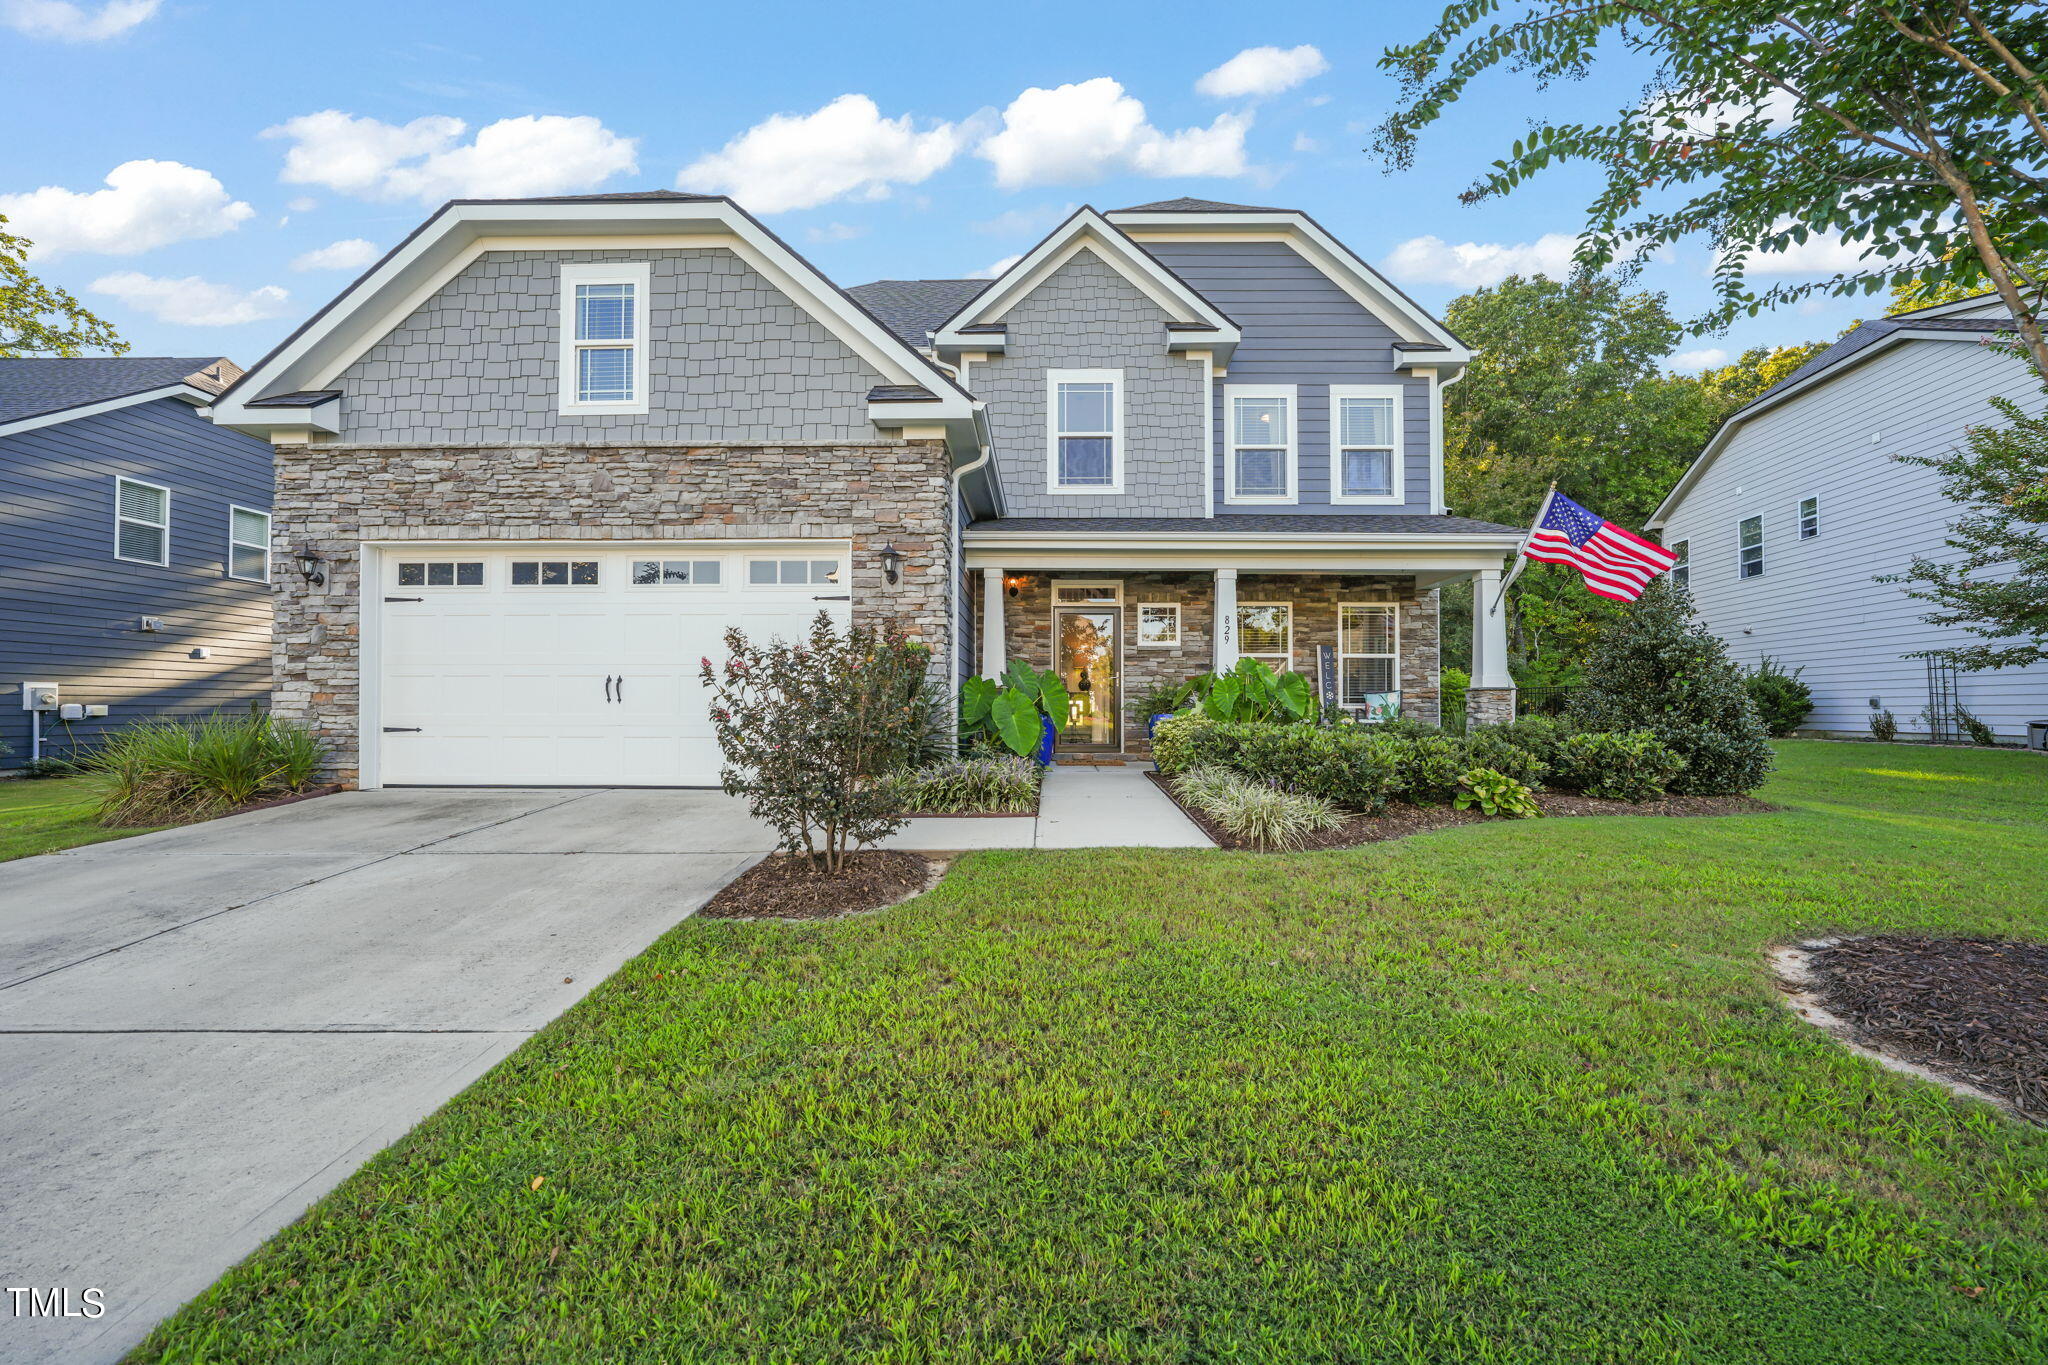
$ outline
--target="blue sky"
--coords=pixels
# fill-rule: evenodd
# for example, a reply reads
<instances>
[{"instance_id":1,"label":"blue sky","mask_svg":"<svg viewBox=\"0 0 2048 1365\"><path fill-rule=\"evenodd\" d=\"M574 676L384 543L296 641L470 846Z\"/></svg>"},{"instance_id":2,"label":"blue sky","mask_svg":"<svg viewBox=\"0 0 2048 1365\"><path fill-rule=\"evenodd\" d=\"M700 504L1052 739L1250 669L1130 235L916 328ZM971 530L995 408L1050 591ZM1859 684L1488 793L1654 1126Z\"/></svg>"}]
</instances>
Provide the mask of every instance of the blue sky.
<instances>
[{"instance_id":1,"label":"blue sky","mask_svg":"<svg viewBox=\"0 0 2048 1365\"><path fill-rule=\"evenodd\" d=\"M1465 207L1456 196L1533 116L1599 115L1640 98L1644 72L1615 62L1595 80L1542 93L1514 76L1494 76L1425 139L1415 169L1390 176L1364 149L1396 91L1375 63L1384 45L1413 38L1431 9L1382 4L1258 6L1058 4L878 9L846 4L444 4L355 0L343 6L190 0L0 0L0 69L8 72L11 134L0 154L0 212L40 244L35 268L114 322L139 354L226 354L247 365L448 197L677 187L734 194L840 283L982 273L1028 246L1076 203L1111 208L1181 195L1304 208L1430 308L1513 268L1559 270L1594 182L1583 170L1550 175L1498 203ZM1742 321L1725 335L1686 342L1685 368L1755 344L1831 339L1857 312L1832 300ZM1650 267L1641 283L1669 292L1682 316L1708 301L1708 252L1692 247ZM1834 269L1828 245L1816 244L1805 264Z\"/></svg>"}]
</instances>

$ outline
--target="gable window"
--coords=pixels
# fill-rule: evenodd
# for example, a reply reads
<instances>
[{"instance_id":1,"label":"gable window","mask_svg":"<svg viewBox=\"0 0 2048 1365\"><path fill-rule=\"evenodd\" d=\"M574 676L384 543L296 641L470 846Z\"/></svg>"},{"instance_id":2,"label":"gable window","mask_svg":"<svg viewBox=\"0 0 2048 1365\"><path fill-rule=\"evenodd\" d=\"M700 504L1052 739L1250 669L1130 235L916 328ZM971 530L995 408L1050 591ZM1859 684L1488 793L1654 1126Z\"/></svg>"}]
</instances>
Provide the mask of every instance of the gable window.
<instances>
[{"instance_id":1,"label":"gable window","mask_svg":"<svg viewBox=\"0 0 2048 1365\"><path fill-rule=\"evenodd\" d=\"M560 411L565 414L647 413L647 327L650 266L646 263L604 263L600 264L566 264L561 267L561 319Z\"/></svg>"},{"instance_id":2,"label":"gable window","mask_svg":"<svg viewBox=\"0 0 2048 1365\"><path fill-rule=\"evenodd\" d=\"M1122 370L1053 370L1048 372L1049 492L1115 493L1122 492L1121 433Z\"/></svg>"},{"instance_id":3,"label":"gable window","mask_svg":"<svg viewBox=\"0 0 2048 1365\"><path fill-rule=\"evenodd\" d=\"M1671 553L1676 556L1676 561L1669 571L1672 582L1678 586L1689 588L1689 540L1677 540L1669 546Z\"/></svg>"},{"instance_id":4,"label":"gable window","mask_svg":"<svg viewBox=\"0 0 2048 1365\"><path fill-rule=\"evenodd\" d=\"M1396 504L1403 500L1403 477L1401 450L1402 390L1397 386L1330 386L1331 421L1334 439L1332 501L1338 503Z\"/></svg>"},{"instance_id":5,"label":"gable window","mask_svg":"<svg viewBox=\"0 0 2048 1365\"><path fill-rule=\"evenodd\" d=\"M1180 642L1180 606L1174 603L1139 604L1137 611L1137 635L1136 642L1139 647L1177 647Z\"/></svg>"},{"instance_id":6,"label":"gable window","mask_svg":"<svg viewBox=\"0 0 2048 1365\"><path fill-rule=\"evenodd\" d=\"M229 511L228 575L232 578L267 582L269 578L270 515L266 512L231 505Z\"/></svg>"},{"instance_id":7,"label":"gable window","mask_svg":"<svg viewBox=\"0 0 2048 1365\"><path fill-rule=\"evenodd\" d=\"M1293 386L1226 386L1228 420L1226 502L1292 502L1295 484L1295 391Z\"/></svg>"},{"instance_id":8,"label":"gable window","mask_svg":"<svg viewBox=\"0 0 2048 1365\"><path fill-rule=\"evenodd\" d=\"M778 585L827 585L841 582L840 564L839 560L756 559L748 561L748 583L759 586Z\"/></svg>"},{"instance_id":9,"label":"gable window","mask_svg":"<svg viewBox=\"0 0 2048 1365\"><path fill-rule=\"evenodd\" d=\"M1242 603L1238 605L1239 651L1241 656L1258 658L1278 671L1289 671L1292 666L1292 605L1284 603Z\"/></svg>"},{"instance_id":10,"label":"gable window","mask_svg":"<svg viewBox=\"0 0 2048 1365\"><path fill-rule=\"evenodd\" d=\"M397 587L481 587L485 582L483 561L407 561L397 563Z\"/></svg>"},{"instance_id":11,"label":"gable window","mask_svg":"<svg viewBox=\"0 0 2048 1365\"><path fill-rule=\"evenodd\" d=\"M1818 497L1808 497L1801 500L1798 505L1798 517L1799 539L1815 538L1819 535Z\"/></svg>"},{"instance_id":12,"label":"gable window","mask_svg":"<svg viewBox=\"0 0 2048 1365\"><path fill-rule=\"evenodd\" d=\"M116 477L116 518L115 557L133 562L163 565L168 563L169 492L167 488L129 479Z\"/></svg>"},{"instance_id":13,"label":"gable window","mask_svg":"<svg viewBox=\"0 0 2048 1365\"><path fill-rule=\"evenodd\" d=\"M717 586L721 581L721 562L716 560L635 560L633 564L632 582L637 586Z\"/></svg>"},{"instance_id":14,"label":"gable window","mask_svg":"<svg viewBox=\"0 0 2048 1365\"><path fill-rule=\"evenodd\" d=\"M595 561L515 561L511 563L510 582L512 586L596 586L599 582L599 564Z\"/></svg>"},{"instance_id":15,"label":"gable window","mask_svg":"<svg viewBox=\"0 0 2048 1365\"><path fill-rule=\"evenodd\" d=\"M1739 524L1739 577L1746 579L1762 575L1764 571L1764 559L1762 517L1754 516L1742 520Z\"/></svg>"},{"instance_id":16,"label":"gable window","mask_svg":"<svg viewBox=\"0 0 2048 1365\"><path fill-rule=\"evenodd\" d=\"M1382 709L1388 697L1398 691L1398 626L1396 608L1393 604L1341 604L1340 609L1339 647L1340 704L1346 707Z\"/></svg>"}]
</instances>

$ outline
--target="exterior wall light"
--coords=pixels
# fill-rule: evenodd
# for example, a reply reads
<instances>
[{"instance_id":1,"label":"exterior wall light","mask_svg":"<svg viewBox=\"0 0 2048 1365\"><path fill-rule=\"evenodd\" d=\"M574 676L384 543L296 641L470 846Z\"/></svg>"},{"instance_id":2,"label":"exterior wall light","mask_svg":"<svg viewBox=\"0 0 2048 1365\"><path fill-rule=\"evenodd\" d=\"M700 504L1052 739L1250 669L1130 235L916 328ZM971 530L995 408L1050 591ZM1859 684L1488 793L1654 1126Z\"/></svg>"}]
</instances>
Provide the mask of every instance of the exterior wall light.
<instances>
[{"instance_id":1,"label":"exterior wall light","mask_svg":"<svg viewBox=\"0 0 2048 1365\"><path fill-rule=\"evenodd\" d=\"M905 556L891 544L885 544L878 552L886 582L891 586L898 585Z\"/></svg>"},{"instance_id":2,"label":"exterior wall light","mask_svg":"<svg viewBox=\"0 0 2048 1365\"><path fill-rule=\"evenodd\" d=\"M324 586L326 579L323 560L309 548L301 548L296 555L297 566L308 583L316 587Z\"/></svg>"}]
</instances>

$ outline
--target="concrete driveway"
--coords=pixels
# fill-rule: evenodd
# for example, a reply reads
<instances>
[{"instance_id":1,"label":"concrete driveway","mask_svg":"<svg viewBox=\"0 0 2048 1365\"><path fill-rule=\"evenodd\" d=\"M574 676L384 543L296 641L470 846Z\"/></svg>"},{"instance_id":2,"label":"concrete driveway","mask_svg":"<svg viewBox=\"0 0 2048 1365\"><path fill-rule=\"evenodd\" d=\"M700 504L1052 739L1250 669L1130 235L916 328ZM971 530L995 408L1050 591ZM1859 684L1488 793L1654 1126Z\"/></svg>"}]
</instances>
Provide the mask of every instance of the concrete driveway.
<instances>
[{"instance_id":1,"label":"concrete driveway","mask_svg":"<svg viewBox=\"0 0 2048 1365\"><path fill-rule=\"evenodd\" d=\"M27 1296L0 1293L0 1360L110 1361L363 1162L467 1085L774 845L737 802L713 791L412 790L343 794L206 824L0 865L0 1288L67 1289L74 1314L94 1288L105 1308L98 1318L33 1316Z\"/></svg>"}]
</instances>

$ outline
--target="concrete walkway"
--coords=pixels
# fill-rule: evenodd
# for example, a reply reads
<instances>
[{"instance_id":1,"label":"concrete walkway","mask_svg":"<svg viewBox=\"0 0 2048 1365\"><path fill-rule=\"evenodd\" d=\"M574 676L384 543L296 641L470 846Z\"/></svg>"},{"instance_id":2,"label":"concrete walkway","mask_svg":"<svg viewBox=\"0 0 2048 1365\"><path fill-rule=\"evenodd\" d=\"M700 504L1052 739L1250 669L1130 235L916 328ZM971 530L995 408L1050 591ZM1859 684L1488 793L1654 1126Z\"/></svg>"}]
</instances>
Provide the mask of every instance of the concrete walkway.
<instances>
[{"instance_id":1,"label":"concrete walkway","mask_svg":"<svg viewBox=\"0 0 2048 1365\"><path fill-rule=\"evenodd\" d=\"M1146 777L1146 768L1054 764L1045 771L1038 817L989 817L962 819L916 818L885 845L894 848L964 850L991 848L1180 847L1214 848L1214 844Z\"/></svg>"}]
</instances>

